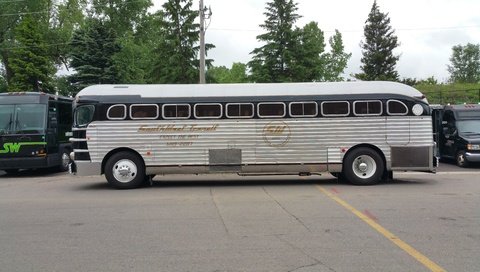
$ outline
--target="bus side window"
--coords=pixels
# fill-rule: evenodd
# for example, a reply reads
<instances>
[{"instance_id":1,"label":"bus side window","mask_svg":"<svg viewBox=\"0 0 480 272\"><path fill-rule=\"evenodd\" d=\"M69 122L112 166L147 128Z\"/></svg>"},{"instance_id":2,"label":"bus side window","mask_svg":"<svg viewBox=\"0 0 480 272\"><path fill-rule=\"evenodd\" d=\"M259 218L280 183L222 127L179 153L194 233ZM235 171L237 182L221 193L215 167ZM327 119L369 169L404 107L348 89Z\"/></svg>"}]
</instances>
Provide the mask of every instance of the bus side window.
<instances>
[{"instance_id":1,"label":"bus side window","mask_svg":"<svg viewBox=\"0 0 480 272\"><path fill-rule=\"evenodd\" d=\"M402 102L397 100L388 100L387 103L387 113L390 115L407 115L408 113L408 109L406 105Z\"/></svg>"},{"instance_id":2,"label":"bus side window","mask_svg":"<svg viewBox=\"0 0 480 272\"><path fill-rule=\"evenodd\" d=\"M254 115L254 105L251 103L230 103L226 105L226 114L227 118L252 118Z\"/></svg>"},{"instance_id":3,"label":"bus side window","mask_svg":"<svg viewBox=\"0 0 480 272\"><path fill-rule=\"evenodd\" d=\"M260 103L257 105L258 109L258 113L259 117L264 118L272 117L276 118L280 118L285 116L285 104L281 102L266 102L264 103Z\"/></svg>"},{"instance_id":4,"label":"bus side window","mask_svg":"<svg viewBox=\"0 0 480 272\"><path fill-rule=\"evenodd\" d=\"M118 105L113 105L108 108L107 113L107 118L111 120L122 120L126 118L126 105L120 104L116 104Z\"/></svg>"},{"instance_id":5,"label":"bus side window","mask_svg":"<svg viewBox=\"0 0 480 272\"><path fill-rule=\"evenodd\" d=\"M164 104L162 107L163 118L166 119L186 119L190 118L190 105L188 104Z\"/></svg>"},{"instance_id":6,"label":"bus side window","mask_svg":"<svg viewBox=\"0 0 480 272\"><path fill-rule=\"evenodd\" d=\"M323 102L321 103L321 107L322 115L325 116L348 116L350 112L350 106L349 102L345 101L326 101L328 102Z\"/></svg>"},{"instance_id":7,"label":"bus side window","mask_svg":"<svg viewBox=\"0 0 480 272\"><path fill-rule=\"evenodd\" d=\"M290 110L290 116L293 117L314 117L318 115L318 110L317 103L315 102L292 102L289 104Z\"/></svg>"},{"instance_id":8,"label":"bus side window","mask_svg":"<svg viewBox=\"0 0 480 272\"><path fill-rule=\"evenodd\" d=\"M195 104L194 108L195 118L221 118L222 114L222 106L221 104L213 103L208 103L202 104L198 103L200 104Z\"/></svg>"},{"instance_id":9,"label":"bus side window","mask_svg":"<svg viewBox=\"0 0 480 272\"><path fill-rule=\"evenodd\" d=\"M134 105L130 105L130 117L133 119L157 119L159 114L158 113L158 105L154 104L138 104Z\"/></svg>"}]
</instances>

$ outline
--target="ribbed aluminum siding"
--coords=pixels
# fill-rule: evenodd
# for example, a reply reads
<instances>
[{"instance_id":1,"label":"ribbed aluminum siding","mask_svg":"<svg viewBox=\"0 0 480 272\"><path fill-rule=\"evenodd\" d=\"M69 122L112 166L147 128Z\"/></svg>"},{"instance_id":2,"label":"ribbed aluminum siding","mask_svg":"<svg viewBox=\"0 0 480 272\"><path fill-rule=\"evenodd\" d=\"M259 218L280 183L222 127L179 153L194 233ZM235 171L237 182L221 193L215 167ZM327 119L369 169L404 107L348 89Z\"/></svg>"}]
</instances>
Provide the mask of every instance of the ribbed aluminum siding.
<instances>
[{"instance_id":1,"label":"ribbed aluminum siding","mask_svg":"<svg viewBox=\"0 0 480 272\"><path fill-rule=\"evenodd\" d=\"M382 150L387 160L387 166L390 165L390 146L429 146L433 145L431 117L426 116L414 117L400 116L393 117L318 118L292 119L206 120L160 121L117 121L92 123L87 131L88 143L91 158L93 162L101 162L106 154L113 149L124 147L133 149L142 155L147 165L207 165L209 160L209 149L242 149L242 164L260 164L339 163L344 159L342 149L347 149L358 144L366 143L374 145ZM204 131L192 131L192 126L197 129L211 129Z\"/></svg>"}]
</instances>

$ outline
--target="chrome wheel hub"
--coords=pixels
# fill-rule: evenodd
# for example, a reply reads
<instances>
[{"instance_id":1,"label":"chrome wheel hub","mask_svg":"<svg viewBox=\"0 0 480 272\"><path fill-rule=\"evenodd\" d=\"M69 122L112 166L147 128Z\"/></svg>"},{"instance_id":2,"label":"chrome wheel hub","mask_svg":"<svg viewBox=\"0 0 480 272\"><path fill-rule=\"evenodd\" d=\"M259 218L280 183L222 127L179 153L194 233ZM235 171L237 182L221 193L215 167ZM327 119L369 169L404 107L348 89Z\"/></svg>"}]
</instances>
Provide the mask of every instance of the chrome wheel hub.
<instances>
[{"instance_id":1,"label":"chrome wheel hub","mask_svg":"<svg viewBox=\"0 0 480 272\"><path fill-rule=\"evenodd\" d=\"M373 176L377 170L377 166L375 160L371 157L367 155L362 155L357 157L354 161L353 166L353 171L356 176L363 179L367 179Z\"/></svg>"},{"instance_id":2,"label":"chrome wheel hub","mask_svg":"<svg viewBox=\"0 0 480 272\"><path fill-rule=\"evenodd\" d=\"M137 171L137 166L131 160L125 159L121 159L123 160L120 160L116 163L115 164L113 168L113 175L117 181L121 182L122 183L126 183L130 182L136 177Z\"/></svg>"}]
</instances>

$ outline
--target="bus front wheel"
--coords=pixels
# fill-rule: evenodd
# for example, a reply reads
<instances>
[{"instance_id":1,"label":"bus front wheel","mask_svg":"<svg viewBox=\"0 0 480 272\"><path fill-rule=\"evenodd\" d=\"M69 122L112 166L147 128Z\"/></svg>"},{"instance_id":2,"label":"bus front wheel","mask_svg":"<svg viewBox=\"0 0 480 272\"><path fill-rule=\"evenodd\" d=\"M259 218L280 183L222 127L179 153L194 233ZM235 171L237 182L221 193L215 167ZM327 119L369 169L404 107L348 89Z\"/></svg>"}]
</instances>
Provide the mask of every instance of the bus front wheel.
<instances>
[{"instance_id":1,"label":"bus front wheel","mask_svg":"<svg viewBox=\"0 0 480 272\"><path fill-rule=\"evenodd\" d=\"M107 180L109 184L116 188L121 189L129 189L136 188L140 187L145 180L145 168L143 163L140 157L132 152L123 151L115 154L111 156L108 160L105 165L105 175Z\"/></svg>"},{"instance_id":2,"label":"bus front wheel","mask_svg":"<svg viewBox=\"0 0 480 272\"><path fill-rule=\"evenodd\" d=\"M384 164L382 159L378 152L370 148L366 147L361 147L355 149L348 153L344 161L343 169L343 175L351 184L358 185L372 185L378 183L381 179L384 172Z\"/></svg>"}]
</instances>

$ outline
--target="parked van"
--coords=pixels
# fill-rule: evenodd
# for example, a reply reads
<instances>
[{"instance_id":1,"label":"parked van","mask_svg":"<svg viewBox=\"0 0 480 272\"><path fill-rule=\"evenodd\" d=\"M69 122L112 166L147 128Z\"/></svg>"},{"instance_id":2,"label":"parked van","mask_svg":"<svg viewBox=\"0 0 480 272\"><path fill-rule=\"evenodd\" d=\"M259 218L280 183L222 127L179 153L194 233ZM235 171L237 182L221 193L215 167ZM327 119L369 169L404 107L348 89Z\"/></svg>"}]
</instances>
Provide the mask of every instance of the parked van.
<instances>
[{"instance_id":1,"label":"parked van","mask_svg":"<svg viewBox=\"0 0 480 272\"><path fill-rule=\"evenodd\" d=\"M432 106L432 118L433 122L434 138L437 144L437 153L440 158L448 158L455 159L458 166L465 167L474 162L480 162L480 105L472 104L466 104L462 105Z\"/></svg>"}]
</instances>

